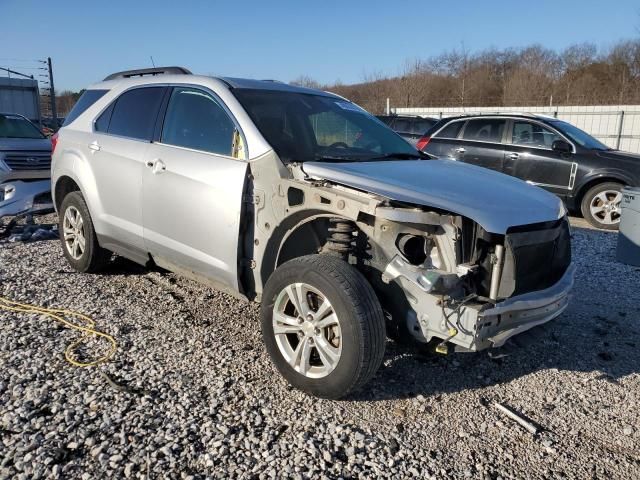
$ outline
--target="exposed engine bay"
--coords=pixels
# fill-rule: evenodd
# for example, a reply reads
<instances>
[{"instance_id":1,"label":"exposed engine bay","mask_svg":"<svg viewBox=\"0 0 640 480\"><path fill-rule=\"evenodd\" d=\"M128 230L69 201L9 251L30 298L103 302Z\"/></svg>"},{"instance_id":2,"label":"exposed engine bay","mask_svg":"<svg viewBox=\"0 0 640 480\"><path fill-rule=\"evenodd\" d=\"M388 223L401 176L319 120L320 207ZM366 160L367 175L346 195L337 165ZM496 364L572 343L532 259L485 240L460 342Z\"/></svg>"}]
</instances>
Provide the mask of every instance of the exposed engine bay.
<instances>
[{"instance_id":1,"label":"exposed engine bay","mask_svg":"<svg viewBox=\"0 0 640 480\"><path fill-rule=\"evenodd\" d=\"M573 279L568 221L565 215L556 215L554 220L510 227L503 234L490 232L471 218L441 209L397 200L310 175L300 166L277 167L268 156L252 163L252 182L249 186L247 218L254 220L243 236L254 240L245 243L242 257L249 270L241 279L246 295L259 300L263 284L271 271L289 259L307 254L320 253L340 256L353 265L367 278L377 293L388 320L387 332L392 336L408 337L419 342L436 342L439 351L446 351L451 343L459 351L472 351L501 346L511 336L556 317L566 308Z\"/></svg>"}]
</instances>

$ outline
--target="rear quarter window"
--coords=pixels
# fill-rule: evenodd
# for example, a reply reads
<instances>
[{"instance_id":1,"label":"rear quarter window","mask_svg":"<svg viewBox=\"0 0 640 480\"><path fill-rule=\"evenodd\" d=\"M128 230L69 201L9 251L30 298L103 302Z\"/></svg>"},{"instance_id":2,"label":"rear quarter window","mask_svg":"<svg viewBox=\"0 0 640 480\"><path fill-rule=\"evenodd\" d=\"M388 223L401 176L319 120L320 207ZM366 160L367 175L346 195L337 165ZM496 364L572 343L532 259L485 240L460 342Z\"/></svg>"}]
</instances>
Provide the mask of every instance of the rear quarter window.
<instances>
[{"instance_id":1,"label":"rear quarter window","mask_svg":"<svg viewBox=\"0 0 640 480\"><path fill-rule=\"evenodd\" d=\"M94 89L90 90L86 90L80 97L65 119L63 126L66 126L70 124L90 107L98 100L104 96L109 91L105 89Z\"/></svg>"},{"instance_id":2,"label":"rear quarter window","mask_svg":"<svg viewBox=\"0 0 640 480\"><path fill-rule=\"evenodd\" d=\"M142 87L124 92L116 101L108 125L108 133L111 134L135 139L151 141L156 121L165 91L165 87Z\"/></svg>"},{"instance_id":3,"label":"rear quarter window","mask_svg":"<svg viewBox=\"0 0 640 480\"><path fill-rule=\"evenodd\" d=\"M434 137L439 138L454 139L458 137L460 131L465 121L455 121L450 123L437 133Z\"/></svg>"}]
</instances>

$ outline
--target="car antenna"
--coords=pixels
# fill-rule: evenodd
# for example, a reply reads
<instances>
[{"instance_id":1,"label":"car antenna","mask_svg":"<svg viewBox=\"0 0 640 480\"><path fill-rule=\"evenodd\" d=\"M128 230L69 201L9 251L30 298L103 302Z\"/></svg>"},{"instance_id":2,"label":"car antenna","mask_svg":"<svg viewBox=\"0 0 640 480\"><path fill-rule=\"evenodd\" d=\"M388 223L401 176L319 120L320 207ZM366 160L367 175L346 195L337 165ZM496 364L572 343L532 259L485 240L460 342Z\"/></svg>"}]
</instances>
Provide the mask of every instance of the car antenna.
<instances>
[{"instance_id":1,"label":"car antenna","mask_svg":"<svg viewBox=\"0 0 640 480\"><path fill-rule=\"evenodd\" d=\"M152 55L150 55L150 58L153 68L156 68L154 60Z\"/></svg>"}]
</instances>

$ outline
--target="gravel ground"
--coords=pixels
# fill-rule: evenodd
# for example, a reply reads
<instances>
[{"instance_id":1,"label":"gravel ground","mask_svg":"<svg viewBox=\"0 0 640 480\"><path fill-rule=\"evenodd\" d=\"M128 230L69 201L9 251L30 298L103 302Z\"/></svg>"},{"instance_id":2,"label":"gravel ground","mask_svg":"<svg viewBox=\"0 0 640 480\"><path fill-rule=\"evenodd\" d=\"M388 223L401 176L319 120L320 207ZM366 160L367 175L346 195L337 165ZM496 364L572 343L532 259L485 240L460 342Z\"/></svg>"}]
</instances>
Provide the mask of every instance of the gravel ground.
<instances>
[{"instance_id":1,"label":"gravel ground","mask_svg":"<svg viewBox=\"0 0 640 480\"><path fill-rule=\"evenodd\" d=\"M539 332L539 340L503 358L491 359L484 353L441 356L413 351L388 343L384 365L366 390L345 401L321 401L290 389L268 360L262 346L258 326L258 308L172 274L145 270L119 258L104 275L76 274L65 264L58 241L0 244L0 295L21 301L80 310L97 319L99 328L115 336L120 347L111 363L97 368L77 369L64 362L64 349L77 335L40 316L0 313L0 478L99 478L109 475L122 478L340 478L588 478L640 478L639 415L640 377L640 269L614 263L616 234L575 227L573 233L574 257L579 267L574 299L565 314ZM544 428L534 436L490 406L494 400L507 404Z\"/></svg>"}]
</instances>

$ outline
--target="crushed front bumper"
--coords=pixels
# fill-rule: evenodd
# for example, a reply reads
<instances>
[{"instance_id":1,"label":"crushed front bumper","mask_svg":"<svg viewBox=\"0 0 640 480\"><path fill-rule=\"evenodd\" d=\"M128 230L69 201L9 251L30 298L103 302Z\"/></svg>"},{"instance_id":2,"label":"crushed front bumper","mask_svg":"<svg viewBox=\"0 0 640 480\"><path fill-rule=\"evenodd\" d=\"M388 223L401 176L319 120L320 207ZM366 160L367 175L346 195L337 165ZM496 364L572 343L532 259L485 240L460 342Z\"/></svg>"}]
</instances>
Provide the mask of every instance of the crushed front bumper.
<instances>
[{"instance_id":1,"label":"crushed front bumper","mask_svg":"<svg viewBox=\"0 0 640 480\"><path fill-rule=\"evenodd\" d=\"M547 289L533 292L509 298L497 304L492 308L483 311L479 314L476 335L476 350L492 347L500 347L510 338L529 329L547 322L557 317L567 308L570 298L570 293L574 283L575 265L571 263L562 278L555 284Z\"/></svg>"},{"instance_id":2,"label":"crushed front bumper","mask_svg":"<svg viewBox=\"0 0 640 480\"><path fill-rule=\"evenodd\" d=\"M550 287L545 289L511 297L493 305L486 303L469 303L453 308L443 303L443 296L429 293L430 285L422 280L425 270L412 266L396 257L388 266L383 275L384 282L395 281L401 285L412 309L407 316L407 325L410 332L420 341L429 341L434 338L441 339L456 345L456 351L476 351L501 346L510 338L529 329L547 322L561 314L567 308L574 281L575 267L572 262L559 281Z\"/></svg>"},{"instance_id":3,"label":"crushed front bumper","mask_svg":"<svg viewBox=\"0 0 640 480\"><path fill-rule=\"evenodd\" d=\"M36 208L40 211L53 209L53 205L50 194L51 190L51 180L24 181L17 180L0 184L0 217L18 215L29 211Z\"/></svg>"}]
</instances>

